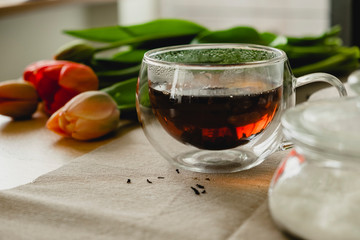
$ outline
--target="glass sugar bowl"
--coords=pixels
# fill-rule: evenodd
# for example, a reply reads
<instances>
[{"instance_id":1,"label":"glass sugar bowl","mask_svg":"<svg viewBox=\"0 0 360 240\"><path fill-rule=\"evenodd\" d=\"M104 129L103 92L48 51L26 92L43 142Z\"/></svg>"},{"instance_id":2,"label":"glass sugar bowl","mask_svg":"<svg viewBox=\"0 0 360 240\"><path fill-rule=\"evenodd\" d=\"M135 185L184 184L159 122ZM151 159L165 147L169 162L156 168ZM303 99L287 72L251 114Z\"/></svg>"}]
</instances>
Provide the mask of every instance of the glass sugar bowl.
<instances>
[{"instance_id":1,"label":"glass sugar bowl","mask_svg":"<svg viewBox=\"0 0 360 240\"><path fill-rule=\"evenodd\" d=\"M285 137L293 143L294 147L289 154L281 163L274 174L269 190L269 207L271 216L278 227L285 232L296 237L306 239L360 239L360 97L356 97L304 103L286 111L282 118L283 129Z\"/></svg>"}]
</instances>

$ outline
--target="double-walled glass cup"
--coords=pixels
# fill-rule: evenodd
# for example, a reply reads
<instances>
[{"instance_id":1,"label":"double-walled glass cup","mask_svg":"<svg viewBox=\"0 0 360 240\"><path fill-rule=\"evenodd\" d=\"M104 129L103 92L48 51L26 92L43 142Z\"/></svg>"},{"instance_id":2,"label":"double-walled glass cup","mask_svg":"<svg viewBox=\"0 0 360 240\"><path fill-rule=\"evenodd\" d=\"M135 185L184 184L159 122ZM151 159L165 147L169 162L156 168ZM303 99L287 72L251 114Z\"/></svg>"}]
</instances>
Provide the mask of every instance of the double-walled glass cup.
<instances>
[{"instance_id":1,"label":"double-walled glass cup","mask_svg":"<svg viewBox=\"0 0 360 240\"><path fill-rule=\"evenodd\" d=\"M265 158L283 146L280 119L284 110L295 105L295 88L314 81L326 81L337 88L341 96L346 95L345 88L339 80L331 75L323 73L310 74L296 79L292 73L285 53L277 49L263 46L243 44L202 44L176 46L151 50L144 55L137 88L137 105L138 117L147 138L154 147L163 157L176 166L198 172L234 172L251 168L263 162Z\"/></svg>"}]
</instances>

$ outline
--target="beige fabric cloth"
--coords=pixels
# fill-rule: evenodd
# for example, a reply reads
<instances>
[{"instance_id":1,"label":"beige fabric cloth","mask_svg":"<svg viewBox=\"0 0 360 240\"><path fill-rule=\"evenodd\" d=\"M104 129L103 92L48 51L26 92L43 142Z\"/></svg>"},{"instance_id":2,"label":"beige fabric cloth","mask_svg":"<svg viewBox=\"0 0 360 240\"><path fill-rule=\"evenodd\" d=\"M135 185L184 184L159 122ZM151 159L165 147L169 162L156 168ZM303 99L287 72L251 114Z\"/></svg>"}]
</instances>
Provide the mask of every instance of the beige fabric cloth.
<instances>
[{"instance_id":1,"label":"beige fabric cloth","mask_svg":"<svg viewBox=\"0 0 360 240\"><path fill-rule=\"evenodd\" d=\"M0 239L176 239L258 239L286 239L274 225L269 215L267 207L267 191L272 176L277 165L287 152L279 152L272 155L261 165L251 170L232 174L203 174L180 170L178 174L175 168L160 156L147 141L138 125L123 126L114 140L54 171L42 176L32 183L12 189L0 192ZM201 183L205 188L206 194L196 195L190 187ZM132 183L127 183L129 178Z\"/></svg>"}]
</instances>

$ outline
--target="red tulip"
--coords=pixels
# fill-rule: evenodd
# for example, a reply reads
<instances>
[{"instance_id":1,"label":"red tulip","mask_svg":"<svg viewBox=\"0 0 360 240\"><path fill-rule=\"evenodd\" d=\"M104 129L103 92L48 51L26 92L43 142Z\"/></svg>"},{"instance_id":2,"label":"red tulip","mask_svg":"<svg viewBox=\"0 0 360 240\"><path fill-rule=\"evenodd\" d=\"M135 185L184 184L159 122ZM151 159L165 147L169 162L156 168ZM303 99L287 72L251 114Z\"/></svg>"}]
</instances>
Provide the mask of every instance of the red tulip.
<instances>
[{"instance_id":1,"label":"red tulip","mask_svg":"<svg viewBox=\"0 0 360 240\"><path fill-rule=\"evenodd\" d=\"M36 62L26 67L24 74L24 80L31 82L35 87L41 100L43 101L46 113L52 114L64 105L75 96L82 92L98 89L99 82L97 76L91 68L85 65L68 61L46 60L42 61Z\"/></svg>"}]
</instances>

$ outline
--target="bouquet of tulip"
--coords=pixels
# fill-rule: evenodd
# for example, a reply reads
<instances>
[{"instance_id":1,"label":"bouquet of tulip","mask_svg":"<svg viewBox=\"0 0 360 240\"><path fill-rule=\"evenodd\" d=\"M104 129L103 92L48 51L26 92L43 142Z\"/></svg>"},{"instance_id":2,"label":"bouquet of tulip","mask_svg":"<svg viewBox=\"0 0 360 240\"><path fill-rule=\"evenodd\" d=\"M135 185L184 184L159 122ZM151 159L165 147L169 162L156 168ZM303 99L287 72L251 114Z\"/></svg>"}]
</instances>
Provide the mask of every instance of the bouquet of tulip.
<instances>
[{"instance_id":1,"label":"bouquet of tulip","mask_svg":"<svg viewBox=\"0 0 360 240\"><path fill-rule=\"evenodd\" d=\"M301 75L317 71L329 72L335 74L347 73L359 67L359 47L348 47L342 46L341 40L338 36L340 28L336 26L318 36L297 38L284 36L266 32L261 33L252 27L241 26L220 31L211 31L202 26L192 22L178 19L160 19L139 25L125 26L115 26L78 30L68 30L63 32L81 40L64 45L55 53L54 60L40 61L29 65L25 70L23 77L24 81L12 81L0 83L0 113L18 119L29 118L37 108L38 100L42 102L44 111L51 116L46 124L48 128L59 134L81 140L86 140L100 137L116 129L120 118L129 118L136 119L135 102L135 94L137 78L144 53L151 49L165 46L195 43L248 43L265 45L274 47L284 50L289 57L295 75Z\"/></svg>"}]
</instances>

